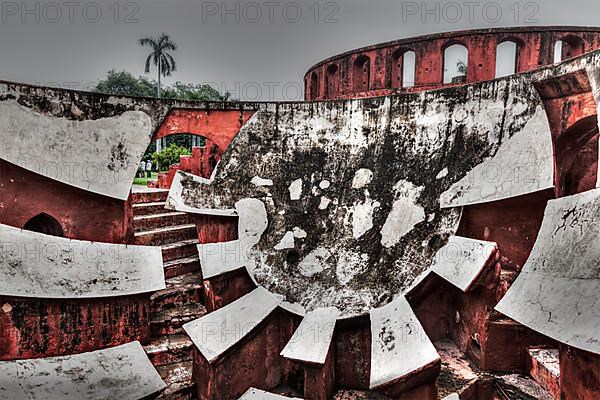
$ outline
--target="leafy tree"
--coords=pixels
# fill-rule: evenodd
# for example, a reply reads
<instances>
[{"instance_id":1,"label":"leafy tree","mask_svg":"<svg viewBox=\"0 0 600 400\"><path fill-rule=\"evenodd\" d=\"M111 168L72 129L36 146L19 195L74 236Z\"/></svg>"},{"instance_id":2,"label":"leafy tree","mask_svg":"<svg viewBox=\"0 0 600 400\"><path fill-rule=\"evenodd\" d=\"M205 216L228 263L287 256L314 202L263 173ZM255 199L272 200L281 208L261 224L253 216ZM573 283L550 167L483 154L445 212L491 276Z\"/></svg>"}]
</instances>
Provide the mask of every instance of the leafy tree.
<instances>
[{"instance_id":1,"label":"leafy tree","mask_svg":"<svg viewBox=\"0 0 600 400\"><path fill-rule=\"evenodd\" d=\"M153 97L156 92L156 85L153 83L142 77L137 78L127 71L116 71L115 69L108 71L106 79L99 81L95 88L95 91L108 94L131 96Z\"/></svg>"},{"instance_id":2,"label":"leafy tree","mask_svg":"<svg viewBox=\"0 0 600 400\"><path fill-rule=\"evenodd\" d=\"M180 160L180 155L190 155L191 153L188 149L178 146L174 143L164 149L160 152L155 152L152 156L154 162L158 167L159 171L164 171L168 170L169 166L174 164L178 164Z\"/></svg>"},{"instance_id":3,"label":"leafy tree","mask_svg":"<svg viewBox=\"0 0 600 400\"><path fill-rule=\"evenodd\" d=\"M185 84L179 81L177 81L173 86L165 88L163 92L163 98L208 101L225 101L229 100L231 96L229 92L225 93L225 95L221 95L219 91L207 84Z\"/></svg>"},{"instance_id":4,"label":"leafy tree","mask_svg":"<svg viewBox=\"0 0 600 400\"><path fill-rule=\"evenodd\" d=\"M150 47L151 51L146 60L145 65L145 73L149 73L151 64L157 67L157 75L158 79L157 92L157 97L161 98L161 76L170 76L176 69L176 63L173 57L168 51L177 51L177 46L170 38L168 34L162 33L158 38L148 37L142 38L137 42L143 47Z\"/></svg>"},{"instance_id":5,"label":"leafy tree","mask_svg":"<svg viewBox=\"0 0 600 400\"><path fill-rule=\"evenodd\" d=\"M144 77L135 77L130 73L126 71L117 71L113 69L108 72L105 79L98 82L94 90L102 93L118 95L131 96L154 97L157 91L157 85L156 81L150 81ZM186 84L178 81L172 86L165 87L162 93L163 98L172 99L194 100L205 101L229 101L231 96L228 92L222 95L218 91L207 84Z\"/></svg>"}]
</instances>

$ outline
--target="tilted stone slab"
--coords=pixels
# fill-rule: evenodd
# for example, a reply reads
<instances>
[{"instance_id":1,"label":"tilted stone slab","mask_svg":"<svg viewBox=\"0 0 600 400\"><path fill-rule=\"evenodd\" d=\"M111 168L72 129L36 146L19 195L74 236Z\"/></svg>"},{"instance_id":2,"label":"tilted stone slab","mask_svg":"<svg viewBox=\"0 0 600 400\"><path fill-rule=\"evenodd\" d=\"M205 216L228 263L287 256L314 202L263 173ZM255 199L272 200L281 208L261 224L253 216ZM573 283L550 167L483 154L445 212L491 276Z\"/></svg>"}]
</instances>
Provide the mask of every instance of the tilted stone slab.
<instances>
[{"instance_id":1,"label":"tilted stone slab","mask_svg":"<svg viewBox=\"0 0 600 400\"><path fill-rule=\"evenodd\" d=\"M41 234L0 224L0 295L29 298L66 299L99 298L132 295L157 291L165 288L161 249L157 247L149 247L99 243L74 240Z\"/></svg>"},{"instance_id":2,"label":"tilted stone slab","mask_svg":"<svg viewBox=\"0 0 600 400\"><path fill-rule=\"evenodd\" d=\"M203 317L184 325L183 328L203 356L211 363L233 346L240 341L271 314L277 307L281 303L282 299L273 295L263 288L259 287L236 301Z\"/></svg>"},{"instance_id":3,"label":"tilted stone slab","mask_svg":"<svg viewBox=\"0 0 600 400\"><path fill-rule=\"evenodd\" d=\"M456 236L452 236L444 247L440 249L436 255L432 264L431 271L449 282L464 292L468 292L473 286L489 264L497 249L496 243L489 242Z\"/></svg>"},{"instance_id":4,"label":"tilted stone slab","mask_svg":"<svg viewBox=\"0 0 600 400\"><path fill-rule=\"evenodd\" d=\"M251 388L241 396L238 400L303 400L297 397L292 398L284 396L271 393L262 390Z\"/></svg>"},{"instance_id":5,"label":"tilted stone slab","mask_svg":"<svg viewBox=\"0 0 600 400\"><path fill-rule=\"evenodd\" d=\"M239 240L224 242L204 244L197 245L202 271L202 275L204 279L209 279L247 266L249 261L246 256L244 242Z\"/></svg>"},{"instance_id":6,"label":"tilted stone slab","mask_svg":"<svg viewBox=\"0 0 600 400\"><path fill-rule=\"evenodd\" d=\"M122 200L127 200L140 160L149 144L153 125L151 117L143 111L130 110L117 115L95 118L89 112L77 109L75 105L71 105L71 113L65 112L60 116L53 116L22 104L15 99L21 94L9 90L6 85L0 84L0 99L7 98L0 102L0 158L13 164L51 179L91 192ZM53 111L62 109L63 105L56 101L53 106ZM44 101L38 97L37 101Z\"/></svg>"},{"instance_id":7,"label":"tilted stone slab","mask_svg":"<svg viewBox=\"0 0 600 400\"><path fill-rule=\"evenodd\" d=\"M436 350L410 306L407 300L402 296L383 307L371 310L370 314L371 326L371 356L370 389L380 389L393 384L439 362L440 358Z\"/></svg>"},{"instance_id":8,"label":"tilted stone slab","mask_svg":"<svg viewBox=\"0 0 600 400\"><path fill-rule=\"evenodd\" d=\"M139 342L133 342L122 346L81 354L57 357L4 362L0 362L0 400L104 400L108 399L129 400L143 399L162 391L166 386L151 363Z\"/></svg>"},{"instance_id":9,"label":"tilted stone slab","mask_svg":"<svg viewBox=\"0 0 600 400\"><path fill-rule=\"evenodd\" d=\"M324 365L331 345L336 321L339 315L339 311L335 308L321 308L307 313L289 341L281 353L284 358L310 364Z\"/></svg>"},{"instance_id":10,"label":"tilted stone slab","mask_svg":"<svg viewBox=\"0 0 600 400\"><path fill-rule=\"evenodd\" d=\"M550 201L546 209L542 226L530 256L519 276L495 309L531 329L565 344L593 353L600 354L600 315L597 308L600 303L600 226L600 188L582 194Z\"/></svg>"}]
</instances>

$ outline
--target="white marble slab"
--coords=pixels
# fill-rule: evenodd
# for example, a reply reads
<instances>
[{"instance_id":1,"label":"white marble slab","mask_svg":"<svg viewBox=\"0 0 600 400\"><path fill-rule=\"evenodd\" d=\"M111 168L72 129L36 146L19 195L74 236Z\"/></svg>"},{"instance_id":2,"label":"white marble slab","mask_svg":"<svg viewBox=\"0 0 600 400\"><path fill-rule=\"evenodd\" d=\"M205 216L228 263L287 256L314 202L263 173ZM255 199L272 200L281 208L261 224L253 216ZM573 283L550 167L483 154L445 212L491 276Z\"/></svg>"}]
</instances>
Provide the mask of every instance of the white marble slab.
<instances>
[{"instance_id":1,"label":"white marble slab","mask_svg":"<svg viewBox=\"0 0 600 400\"><path fill-rule=\"evenodd\" d=\"M269 316L281 302L282 298L274 296L264 288L260 287L232 303L183 326L185 330L203 356L211 363L246 336L251 331Z\"/></svg>"},{"instance_id":2,"label":"white marble slab","mask_svg":"<svg viewBox=\"0 0 600 400\"><path fill-rule=\"evenodd\" d=\"M108 399L135 400L146 398L163 390L166 386L151 363L139 342L133 342L121 346L82 354L60 357L0 362L0 400L104 400Z\"/></svg>"},{"instance_id":3,"label":"white marble slab","mask_svg":"<svg viewBox=\"0 0 600 400\"><path fill-rule=\"evenodd\" d=\"M239 240L224 242L197 245L203 277L204 279L208 279L248 266L248 261L247 253L251 248L246 248L245 243Z\"/></svg>"},{"instance_id":4,"label":"white marble slab","mask_svg":"<svg viewBox=\"0 0 600 400\"><path fill-rule=\"evenodd\" d=\"M30 298L68 299L112 297L154 292L165 288L161 249L156 247L121 245L72 240L19 229L5 225L0 225L0 295Z\"/></svg>"},{"instance_id":5,"label":"white marble slab","mask_svg":"<svg viewBox=\"0 0 600 400\"><path fill-rule=\"evenodd\" d=\"M331 307L329 308L319 308L313 311L307 313L299 326L286 346L280 354L285 358L311 364L324 365L331 343L337 318L339 317L339 311L335 308Z\"/></svg>"},{"instance_id":6,"label":"white marble slab","mask_svg":"<svg viewBox=\"0 0 600 400\"><path fill-rule=\"evenodd\" d=\"M460 400L459 394L453 393L444 398L443 400Z\"/></svg>"},{"instance_id":7,"label":"white marble slab","mask_svg":"<svg viewBox=\"0 0 600 400\"><path fill-rule=\"evenodd\" d=\"M91 192L123 200L127 199L141 158L149 144L152 127L152 120L146 113L139 111L128 111L114 117L80 121L48 116L21 105L15 100L0 101L0 158L16 165L54 180Z\"/></svg>"},{"instance_id":8,"label":"white marble slab","mask_svg":"<svg viewBox=\"0 0 600 400\"><path fill-rule=\"evenodd\" d=\"M496 243L482 241L456 236L451 236L447 244L439 250L434 258L431 268L432 271L458 288L465 292L469 291L483 272L497 248Z\"/></svg>"},{"instance_id":9,"label":"white marble slab","mask_svg":"<svg viewBox=\"0 0 600 400\"><path fill-rule=\"evenodd\" d=\"M600 249L600 188L585 193L548 202L539 236L520 275L497 306L496 310L532 329L565 344L593 353L600 354Z\"/></svg>"},{"instance_id":10,"label":"white marble slab","mask_svg":"<svg viewBox=\"0 0 600 400\"><path fill-rule=\"evenodd\" d=\"M251 388L243 394L238 400L303 400L297 397L292 398L280 395L274 394L262 390Z\"/></svg>"},{"instance_id":11,"label":"white marble slab","mask_svg":"<svg viewBox=\"0 0 600 400\"><path fill-rule=\"evenodd\" d=\"M370 314L371 326L371 356L370 389L378 389L394 383L427 366L440 360L439 355L410 306L407 300L402 296L385 306L380 308L371 310Z\"/></svg>"}]
</instances>

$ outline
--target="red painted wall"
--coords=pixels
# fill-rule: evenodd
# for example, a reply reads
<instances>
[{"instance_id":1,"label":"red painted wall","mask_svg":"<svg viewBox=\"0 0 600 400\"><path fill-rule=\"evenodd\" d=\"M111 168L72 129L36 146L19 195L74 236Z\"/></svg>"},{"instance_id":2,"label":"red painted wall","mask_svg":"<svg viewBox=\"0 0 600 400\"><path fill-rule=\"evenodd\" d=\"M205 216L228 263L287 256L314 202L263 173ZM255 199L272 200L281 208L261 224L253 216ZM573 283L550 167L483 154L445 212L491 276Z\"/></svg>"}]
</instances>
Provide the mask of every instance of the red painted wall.
<instances>
[{"instance_id":1,"label":"red painted wall","mask_svg":"<svg viewBox=\"0 0 600 400\"><path fill-rule=\"evenodd\" d=\"M145 343L149 338L150 294L143 295L98 299L70 300L27 299L0 297L0 360L29 359L81 353L119 345L138 340Z\"/></svg>"},{"instance_id":2,"label":"red painted wall","mask_svg":"<svg viewBox=\"0 0 600 400\"><path fill-rule=\"evenodd\" d=\"M114 199L70 186L39 175L4 161L0 159L0 223L22 228L29 219L42 213L46 213L59 221L62 227L65 237L83 240L112 243L129 243L133 236L133 215L130 202Z\"/></svg>"},{"instance_id":3,"label":"red painted wall","mask_svg":"<svg viewBox=\"0 0 600 400\"><path fill-rule=\"evenodd\" d=\"M309 70L305 77L307 90L304 98L308 101L388 95L394 92L397 85L397 77L394 73L396 69L398 52L411 51L416 52L415 87L403 90L410 91L418 91L438 88L452 84L443 85L444 50L451 45L458 44L467 47L469 53L467 83L495 79L496 59L496 49L499 44L509 40L518 44L516 72L526 72L554 62L554 44L559 40L578 38L583 41L581 46L565 46L563 58L572 57L600 48L600 31L582 28L513 28L458 32L430 35L387 43L356 50L330 58L318 64ZM356 68L356 61L366 56L370 61L370 78L369 87L366 91L358 82L362 81L361 68ZM337 67L337 72L326 74L333 67ZM317 82L312 81L315 75Z\"/></svg>"}]
</instances>

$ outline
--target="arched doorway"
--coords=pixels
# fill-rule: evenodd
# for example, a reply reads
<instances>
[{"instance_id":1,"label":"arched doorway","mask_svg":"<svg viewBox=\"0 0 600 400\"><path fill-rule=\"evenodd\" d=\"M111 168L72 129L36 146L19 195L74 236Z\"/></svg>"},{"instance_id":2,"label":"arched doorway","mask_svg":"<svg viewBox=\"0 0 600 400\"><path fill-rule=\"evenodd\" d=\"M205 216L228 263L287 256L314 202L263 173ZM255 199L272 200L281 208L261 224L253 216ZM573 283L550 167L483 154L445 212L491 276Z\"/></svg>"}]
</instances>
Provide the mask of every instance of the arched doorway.
<instances>
[{"instance_id":1,"label":"arched doorway","mask_svg":"<svg viewBox=\"0 0 600 400\"><path fill-rule=\"evenodd\" d=\"M315 71L311 74L310 85L310 94L312 99L317 99L319 96L319 81L318 76Z\"/></svg>"},{"instance_id":2,"label":"arched doorway","mask_svg":"<svg viewBox=\"0 0 600 400\"><path fill-rule=\"evenodd\" d=\"M64 233L61 225L56 219L46 213L42 213L36 216L35 216L28 221L23 227L23 229L44 234L53 236L64 237Z\"/></svg>"},{"instance_id":3,"label":"arched doorway","mask_svg":"<svg viewBox=\"0 0 600 400\"><path fill-rule=\"evenodd\" d=\"M338 89L338 80L337 76L338 70L338 66L334 64L328 66L326 73L326 80L325 84L326 96L327 99L332 99L337 95Z\"/></svg>"},{"instance_id":4,"label":"arched doorway","mask_svg":"<svg viewBox=\"0 0 600 400\"><path fill-rule=\"evenodd\" d=\"M353 88L355 93L365 92L370 90L370 83L371 73L370 58L364 55L360 55L356 60L354 64L353 77Z\"/></svg>"},{"instance_id":5,"label":"arched doorway","mask_svg":"<svg viewBox=\"0 0 600 400\"><path fill-rule=\"evenodd\" d=\"M576 123L566 131L562 133L556 142L556 166L557 195L560 197L573 195L594 189L596 187L598 170L598 129L597 118L595 115L582 119Z\"/></svg>"}]
</instances>

